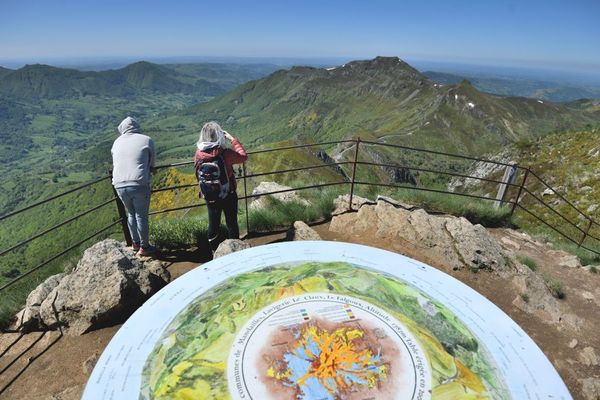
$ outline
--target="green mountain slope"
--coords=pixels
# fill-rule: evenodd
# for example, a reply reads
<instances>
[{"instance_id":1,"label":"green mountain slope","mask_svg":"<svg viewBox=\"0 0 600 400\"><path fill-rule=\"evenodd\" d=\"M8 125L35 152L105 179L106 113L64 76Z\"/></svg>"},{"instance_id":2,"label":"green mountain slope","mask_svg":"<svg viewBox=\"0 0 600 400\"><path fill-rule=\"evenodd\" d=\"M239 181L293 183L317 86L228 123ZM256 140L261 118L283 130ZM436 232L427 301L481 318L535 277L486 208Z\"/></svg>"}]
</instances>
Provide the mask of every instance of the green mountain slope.
<instances>
[{"instance_id":1,"label":"green mountain slope","mask_svg":"<svg viewBox=\"0 0 600 400\"><path fill-rule=\"evenodd\" d=\"M12 72L14 72L10 69L8 69L6 68L0 67L0 79L1 79L6 75Z\"/></svg>"},{"instance_id":2,"label":"green mountain slope","mask_svg":"<svg viewBox=\"0 0 600 400\"><path fill-rule=\"evenodd\" d=\"M479 90L486 93L505 96L520 96L556 102L567 102L585 98L589 99L600 98L600 87L595 87L577 86L520 78L504 78L473 76L464 76L432 71L426 71L422 73L433 81L439 84L456 84L464 80L469 80Z\"/></svg>"},{"instance_id":3,"label":"green mountain slope","mask_svg":"<svg viewBox=\"0 0 600 400\"><path fill-rule=\"evenodd\" d=\"M454 85L440 86L430 81L422 74L397 58L379 57L373 60L353 62L330 70L305 67L295 67L287 71L279 71L262 80L249 82L219 98L189 110L186 115L197 120L218 120L228 128L241 134L247 142L257 145L292 137L307 138L318 141L348 138L357 136L382 142L431 147L472 154L481 150L522 139L597 122L597 117L579 109L522 98L505 98L483 94L466 81Z\"/></svg>"},{"instance_id":4,"label":"green mountain slope","mask_svg":"<svg viewBox=\"0 0 600 400\"><path fill-rule=\"evenodd\" d=\"M58 68L45 65L28 65L20 69L0 75L0 95L16 99L32 100L47 99L67 99L93 95L97 96L128 97L143 94L147 92L164 94L171 93L191 93L203 89L203 95L214 96L224 93L225 89L218 84L199 79L194 82L185 82L185 78L182 74L162 66L145 62L138 62L117 70L94 72L87 72L70 69Z\"/></svg>"}]
</instances>

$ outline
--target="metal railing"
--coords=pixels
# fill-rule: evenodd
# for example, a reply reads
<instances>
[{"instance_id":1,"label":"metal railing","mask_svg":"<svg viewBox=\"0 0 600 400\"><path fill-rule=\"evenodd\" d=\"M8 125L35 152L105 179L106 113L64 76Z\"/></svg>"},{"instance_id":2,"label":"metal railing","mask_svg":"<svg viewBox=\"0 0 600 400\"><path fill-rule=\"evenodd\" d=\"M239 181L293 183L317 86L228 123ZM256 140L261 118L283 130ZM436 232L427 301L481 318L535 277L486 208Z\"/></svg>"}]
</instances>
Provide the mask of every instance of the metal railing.
<instances>
[{"instance_id":1,"label":"metal railing","mask_svg":"<svg viewBox=\"0 0 600 400\"><path fill-rule=\"evenodd\" d=\"M518 209L548 227L568 241L595 254L600 255L599 251L592 246L586 245L586 240L595 240L600 248L600 238L590 232L600 225L554 189L538 175L529 168L492 160L399 145L356 139L352 140L333 141L257 150L248 152L250 156L298 149L319 148L336 145L348 145L346 151L353 150L352 159L270 171L264 171L248 173L247 164L242 164L242 173L238 178L243 182L243 195L238 198L244 202L247 235L252 232L248 218L248 200L281 193L344 185L349 186L349 210L351 210L356 186L377 186L444 194L451 196L459 196L498 203L497 199L475 193L465 193L397 182L372 182L359 179L357 173L360 168L389 168L404 169L421 173L475 180L491 184L502 184L517 192L510 200L502 202L510 207L510 216ZM410 152L473 162L493 164L499 168L515 168L523 177L520 183L511 183L487 177L475 176L462 172L429 168L406 162L402 163L365 161L360 159L361 151L366 146L372 147L381 146L397 152ZM35 266L13 279L0 286L0 292L40 269L84 243L120 224L126 241L130 244L126 221L125 210L113 190L113 195L107 200L37 233L26 239L0 250L0 259L10 253L44 237L62 227L66 226L115 202L117 210L114 220L109 224L91 233ZM351 166L351 174L340 175L340 181L314 184L259 194L248 194L248 180L255 178L336 167L338 168ZM54 196L0 216L0 223L30 210L110 179L110 173L104 176ZM587 223L583 228L562 212L546 202L532 188L537 185L549 189L575 214ZM533 202L540 204L564 224L560 225L535 212L534 207L523 206L522 199L527 195ZM151 211L149 215L156 215L206 206L204 202L196 202L192 204ZM151 191L157 193L197 187L196 183L156 188ZM193 161L158 166L157 169L177 167L193 167ZM575 238L572 232L582 235ZM252 156L248 164L252 166ZM564 229L565 224L571 232Z\"/></svg>"}]
</instances>

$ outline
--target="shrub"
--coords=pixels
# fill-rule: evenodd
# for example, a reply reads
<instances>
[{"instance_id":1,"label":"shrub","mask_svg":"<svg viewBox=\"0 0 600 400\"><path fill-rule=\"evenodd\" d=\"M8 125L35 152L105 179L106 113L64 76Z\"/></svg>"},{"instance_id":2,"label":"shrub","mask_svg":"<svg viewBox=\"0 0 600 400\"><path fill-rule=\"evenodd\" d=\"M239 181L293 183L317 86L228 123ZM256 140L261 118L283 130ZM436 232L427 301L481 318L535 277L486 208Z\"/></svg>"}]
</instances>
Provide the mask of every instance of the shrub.
<instances>
[{"instance_id":1,"label":"shrub","mask_svg":"<svg viewBox=\"0 0 600 400\"><path fill-rule=\"evenodd\" d=\"M563 283L555 278L552 277L546 274L542 274L542 277L547 287L552 295L556 298L561 299L565 298L566 295L564 291Z\"/></svg>"},{"instance_id":2,"label":"shrub","mask_svg":"<svg viewBox=\"0 0 600 400\"><path fill-rule=\"evenodd\" d=\"M538 268L537 263L532 259L526 256L521 255L517 255L517 257L518 261L525 265L532 271L536 271Z\"/></svg>"}]
</instances>

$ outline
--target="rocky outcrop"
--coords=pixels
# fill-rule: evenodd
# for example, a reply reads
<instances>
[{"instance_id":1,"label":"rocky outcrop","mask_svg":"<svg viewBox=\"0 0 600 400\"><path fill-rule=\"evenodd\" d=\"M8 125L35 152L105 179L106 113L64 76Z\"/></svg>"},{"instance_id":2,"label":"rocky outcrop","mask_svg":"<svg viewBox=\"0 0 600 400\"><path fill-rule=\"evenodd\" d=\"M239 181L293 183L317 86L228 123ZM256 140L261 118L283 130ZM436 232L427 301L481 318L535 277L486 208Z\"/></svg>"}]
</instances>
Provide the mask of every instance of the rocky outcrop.
<instances>
[{"instance_id":1,"label":"rocky outcrop","mask_svg":"<svg viewBox=\"0 0 600 400\"><path fill-rule=\"evenodd\" d=\"M293 225L287 232L286 236L287 240L293 241L316 240L322 240L319 234L305 223L302 221L296 221Z\"/></svg>"},{"instance_id":2,"label":"rocky outcrop","mask_svg":"<svg viewBox=\"0 0 600 400\"><path fill-rule=\"evenodd\" d=\"M528 267L514 260L515 266L514 276L512 278L512 282L516 290L515 296L512 302L513 306L529 314L533 315L538 319L547 324L553 326L561 326L566 325L576 330L582 326L583 322L582 318L569 311L562 302L553 296L543 278L534 272Z\"/></svg>"},{"instance_id":3,"label":"rocky outcrop","mask_svg":"<svg viewBox=\"0 0 600 400\"><path fill-rule=\"evenodd\" d=\"M350 199L350 194L345 194L337 197L334 201L334 210L330 215L334 216L348 212L350 209L349 205ZM367 199L359 196L353 195L352 200L352 210L357 210L365 204L369 204L373 205L377 203Z\"/></svg>"},{"instance_id":4,"label":"rocky outcrop","mask_svg":"<svg viewBox=\"0 0 600 400\"><path fill-rule=\"evenodd\" d=\"M271 196L276 199L282 202L297 202L306 206L310 206L310 202L298 196L296 192L289 187L278 184L274 182L261 182L252 192L253 200L249 207L253 210L258 209L262 209L268 206L268 201L267 196ZM273 194L265 195L267 193L273 193ZM280 192L278 193L274 193L272 192Z\"/></svg>"},{"instance_id":5,"label":"rocky outcrop","mask_svg":"<svg viewBox=\"0 0 600 400\"><path fill-rule=\"evenodd\" d=\"M474 270L485 269L503 271L508 269L504 254L500 246L481 225L474 225L464 218L431 215L421 209L398 207L380 199L376 205L363 205L358 212L335 216L332 220L330 226L331 231L355 235L371 235L375 237L391 241L400 240L411 243L433 253L446 264L457 270L467 267Z\"/></svg>"},{"instance_id":6,"label":"rocky outcrop","mask_svg":"<svg viewBox=\"0 0 600 400\"><path fill-rule=\"evenodd\" d=\"M66 334L79 335L95 329L123 322L151 296L170 281L170 276L159 261L151 260L146 262L136 259L132 250L116 240L107 239L98 243L86 250L72 273L51 277L30 294L31 301L22 313L23 319L23 327L27 329L46 327L52 329L62 328Z\"/></svg>"},{"instance_id":7,"label":"rocky outcrop","mask_svg":"<svg viewBox=\"0 0 600 400\"><path fill-rule=\"evenodd\" d=\"M48 278L29 294L27 298L25 307L17 316L17 323L20 325L20 329L24 331L35 329L39 326L40 316L40 307L42 303L66 275L67 274L63 273L51 276Z\"/></svg>"},{"instance_id":8,"label":"rocky outcrop","mask_svg":"<svg viewBox=\"0 0 600 400\"><path fill-rule=\"evenodd\" d=\"M237 239L227 239L220 243L212 258L215 259L226 255L232 253L246 249L252 247L244 241Z\"/></svg>"}]
</instances>

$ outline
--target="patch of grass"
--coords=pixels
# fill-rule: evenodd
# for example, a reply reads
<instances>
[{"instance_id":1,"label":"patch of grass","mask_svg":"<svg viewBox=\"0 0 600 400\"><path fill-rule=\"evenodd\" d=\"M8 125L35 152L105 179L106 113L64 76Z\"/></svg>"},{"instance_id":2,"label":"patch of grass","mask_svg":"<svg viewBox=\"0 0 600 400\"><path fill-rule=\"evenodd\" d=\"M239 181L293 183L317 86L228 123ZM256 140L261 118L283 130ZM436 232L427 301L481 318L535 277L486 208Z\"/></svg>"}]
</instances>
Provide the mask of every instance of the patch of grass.
<instances>
[{"instance_id":1,"label":"patch of grass","mask_svg":"<svg viewBox=\"0 0 600 400\"><path fill-rule=\"evenodd\" d=\"M526 256L522 255L517 255L517 258L519 262L525 265L532 271L536 271L538 268L537 263L532 259Z\"/></svg>"},{"instance_id":2,"label":"patch of grass","mask_svg":"<svg viewBox=\"0 0 600 400\"><path fill-rule=\"evenodd\" d=\"M530 299L528 294L525 293L521 294L521 296L522 300L526 303L530 303L529 302Z\"/></svg>"},{"instance_id":3,"label":"patch of grass","mask_svg":"<svg viewBox=\"0 0 600 400\"><path fill-rule=\"evenodd\" d=\"M590 268L590 272L596 274L598 273L598 270L596 266L591 266Z\"/></svg>"},{"instance_id":4,"label":"patch of grass","mask_svg":"<svg viewBox=\"0 0 600 400\"><path fill-rule=\"evenodd\" d=\"M267 196L266 205L263 209L251 210L248 217L250 230L255 231L268 231L289 226L292 223L299 220L307 222L314 221L325 217L331 213L331 206L325 202L321 203L323 209L319 209L319 203L309 207L298 201L283 202L271 196Z\"/></svg>"},{"instance_id":5,"label":"patch of grass","mask_svg":"<svg viewBox=\"0 0 600 400\"><path fill-rule=\"evenodd\" d=\"M551 292L552 296L558 299L562 299L566 297L566 292L565 294L563 283L559 280L547 274L543 274L541 275L549 291Z\"/></svg>"},{"instance_id":6,"label":"patch of grass","mask_svg":"<svg viewBox=\"0 0 600 400\"><path fill-rule=\"evenodd\" d=\"M158 219L150 223L150 240L154 245L164 248L187 248L191 246L195 246L201 243L207 242L207 229L208 225L206 217L186 217L178 219Z\"/></svg>"}]
</instances>

